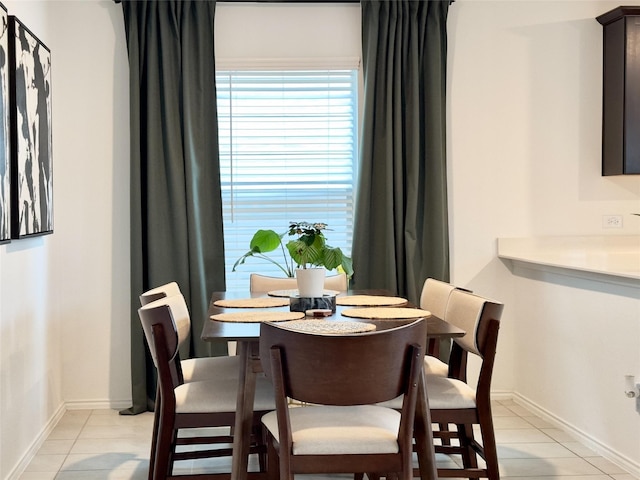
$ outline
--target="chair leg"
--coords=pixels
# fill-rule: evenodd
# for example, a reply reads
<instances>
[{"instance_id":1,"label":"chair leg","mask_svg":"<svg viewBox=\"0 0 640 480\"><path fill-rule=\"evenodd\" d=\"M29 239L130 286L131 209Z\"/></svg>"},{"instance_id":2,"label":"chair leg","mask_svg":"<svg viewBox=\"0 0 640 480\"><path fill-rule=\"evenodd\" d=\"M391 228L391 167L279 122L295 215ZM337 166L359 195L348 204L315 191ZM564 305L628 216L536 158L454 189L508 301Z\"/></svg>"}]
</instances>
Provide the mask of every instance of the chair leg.
<instances>
[{"instance_id":1,"label":"chair leg","mask_svg":"<svg viewBox=\"0 0 640 480\"><path fill-rule=\"evenodd\" d=\"M153 430L151 442L151 446L149 462L148 480L153 480L154 476L155 461L157 448L157 438L159 426L159 420L161 408L161 395L159 385L158 386L156 393L155 403L154 408L154 415Z\"/></svg>"},{"instance_id":2,"label":"chair leg","mask_svg":"<svg viewBox=\"0 0 640 480\"><path fill-rule=\"evenodd\" d=\"M439 344L437 339L430 338L429 340L428 338L427 350L427 354L435 357L439 357Z\"/></svg>"},{"instance_id":3,"label":"chair leg","mask_svg":"<svg viewBox=\"0 0 640 480\"><path fill-rule=\"evenodd\" d=\"M448 432L448 423L440 423L438 424L439 428L439 431L444 432ZM446 445L447 446L451 445L450 439L449 438L445 436L440 438L441 442L442 445Z\"/></svg>"},{"instance_id":4,"label":"chair leg","mask_svg":"<svg viewBox=\"0 0 640 480\"><path fill-rule=\"evenodd\" d=\"M260 450L258 454L259 468L259 472L267 472L268 466L268 453L265 447L264 451ZM261 445L266 447L268 441L266 429L260 425L256 426L256 431L255 436L258 441L261 442Z\"/></svg>"},{"instance_id":5,"label":"chair leg","mask_svg":"<svg viewBox=\"0 0 640 480\"><path fill-rule=\"evenodd\" d=\"M462 425L457 425L460 443L462 450L462 459L464 468L477 468L477 456L472 444L474 439L473 426L470 424L460 424Z\"/></svg>"},{"instance_id":6,"label":"chair leg","mask_svg":"<svg viewBox=\"0 0 640 480\"><path fill-rule=\"evenodd\" d=\"M161 415L159 422L153 477L153 480L165 480L171 474L172 456L172 450L174 446L175 431L174 430L174 421L173 417L167 418Z\"/></svg>"},{"instance_id":7,"label":"chair leg","mask_svg":"<svg viewBox=\"0 0 640 480\"><path fill-rule=\"evenodd\" d=\"M483 444L483 456L486 464L488 480L499 480L499 467L495 435L491 418L485 419L481 417L479 420Z\"/></svg>"},{"instance_id":8,"label":"chair leg","mask_svg":"<svg viewBox=\"0 0 640 480\"><path fill-rule=\"evenodd\" d=\"M294 480L294 476L291 469L290 461L290 452L286 452L281 446L278 450L278 460L279 474L280 480Z\"/></svg>"},{"instance_id":9,"label":"chair leg","mask_svg":"<svg viewBox=\"0 0 640 480\"><path fill-rule=\"evenodd\" d=\"M280 476L279 465L279 457L274 445L272 436L268 433L266 442L267 446L267 476L268 480L279 480Z\"/></svg>"}]
</instances>

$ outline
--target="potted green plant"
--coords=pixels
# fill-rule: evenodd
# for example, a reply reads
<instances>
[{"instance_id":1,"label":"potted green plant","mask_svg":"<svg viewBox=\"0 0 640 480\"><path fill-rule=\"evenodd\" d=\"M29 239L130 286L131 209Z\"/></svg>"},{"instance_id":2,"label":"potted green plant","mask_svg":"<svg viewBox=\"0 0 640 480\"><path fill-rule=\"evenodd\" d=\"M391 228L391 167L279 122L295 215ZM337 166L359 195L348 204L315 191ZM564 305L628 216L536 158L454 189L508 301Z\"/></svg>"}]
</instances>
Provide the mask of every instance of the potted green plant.
<instances>
[{"instance_id":1,"label":"potted green plant","mask_svg":"<svg viewBox=\"0 0 640 480\"><path fill-rule=\"evenodd\" d=\"M272 263L280 268L286 276L300 278L300 273L296 274L296 270L310 270L321 266L323 282L325 269L330 271L336 269L342 270L350 278L353 274L352 259L344 254L339 247L332 247L327 244L327 240L324 232L329 229L326 223L291 222L286 232L279 234L272 230L258 230L254 235L250 243L250 250L239 258L233 266L233 271L250 257L258 258ZM283 260L281 262L266 254L274 251L280 248ZM285 244L283 239L286 235L294 237Z\"/></svg>"}]
</instances>

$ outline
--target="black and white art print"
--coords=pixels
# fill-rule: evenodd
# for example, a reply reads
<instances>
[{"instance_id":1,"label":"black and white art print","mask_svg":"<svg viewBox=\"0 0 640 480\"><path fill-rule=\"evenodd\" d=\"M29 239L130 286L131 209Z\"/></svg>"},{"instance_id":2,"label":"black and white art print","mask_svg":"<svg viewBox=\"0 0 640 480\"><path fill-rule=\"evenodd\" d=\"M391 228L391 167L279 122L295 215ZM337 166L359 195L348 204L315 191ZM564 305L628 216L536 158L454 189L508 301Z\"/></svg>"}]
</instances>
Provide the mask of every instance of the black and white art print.
<instances>
[{"instance_id":1,"label":"black and white art print","mask_svg":"<svg viewBox=\"0 0 640 480\"><path fill-rule=\"evenodd\" d=\"M0 122L0 243L4 243L10 241L11 235L11 220L10 175L10 152L9 147L10 143L9 130L9 88L8 43L8 16L7 11L4 5L0 2Z\"/></svg>"},{"instance_id":2,"label":"black and white art print","mask_svg":"<svg viewBox=\"0 0 640 480\"><path fill-rule=\"evenodd\" d=\"M52 146L51 97L51 52L36 36L15 17L9 15L9 51L10 55L9 74L10 78L11 144L11 176L12 220L11 237L16 238L53 233Z\"/></svg>"}]
</instances>

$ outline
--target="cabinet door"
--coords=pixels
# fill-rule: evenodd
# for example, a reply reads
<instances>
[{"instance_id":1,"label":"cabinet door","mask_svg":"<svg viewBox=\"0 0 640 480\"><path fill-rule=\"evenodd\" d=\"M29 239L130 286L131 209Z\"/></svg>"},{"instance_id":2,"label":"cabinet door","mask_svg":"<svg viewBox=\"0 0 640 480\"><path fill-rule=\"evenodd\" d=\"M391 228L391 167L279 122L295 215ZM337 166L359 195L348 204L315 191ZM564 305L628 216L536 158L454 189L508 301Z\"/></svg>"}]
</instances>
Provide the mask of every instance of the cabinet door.
<instances>
[{"instance_id":1,"label":"cabinet door","mask_svg":"<svg viewBox=\"0 0 640 480\"><path fill-rule=\"evenodd\" d=\"M603 26L603 117L602 140L602 175L640 174L640 7L619 7L596 18Z\"/></svg>"}]
</instances>

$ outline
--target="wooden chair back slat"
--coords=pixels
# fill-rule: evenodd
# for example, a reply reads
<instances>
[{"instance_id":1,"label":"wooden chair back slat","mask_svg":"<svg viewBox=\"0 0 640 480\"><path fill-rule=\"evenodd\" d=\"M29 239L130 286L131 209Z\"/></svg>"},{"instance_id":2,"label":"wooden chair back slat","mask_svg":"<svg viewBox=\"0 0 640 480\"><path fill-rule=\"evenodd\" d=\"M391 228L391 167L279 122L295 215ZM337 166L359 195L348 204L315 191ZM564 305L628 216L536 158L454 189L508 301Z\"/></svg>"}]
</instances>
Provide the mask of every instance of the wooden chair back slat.
<instances>
[{"instance_id":1,"label":"wooden chair back slat","mask_svg":"<svg viewBox=\"0 0 640 480\"><path fill-rule=\"evenodd\" d=\"M272 349L282 348L284 375L284 387L286 395L300 401L330 405L363 405L382 402L400 396L406 389L406 373L411 361L408 345L414 345L424 351L426 339L426 322L419 320L404 326L388 330L337 336L327 336L297 332L268 323L261 324L260 345L260 355L265 374L270 378L273 374L270 358Z\"/></svg>"}]
</instances>

